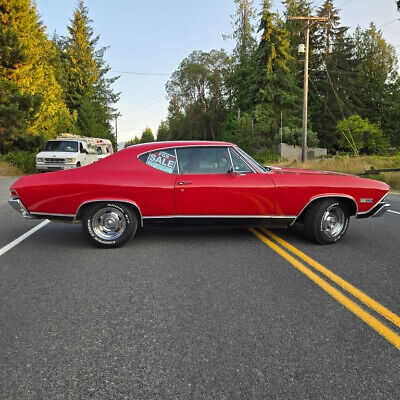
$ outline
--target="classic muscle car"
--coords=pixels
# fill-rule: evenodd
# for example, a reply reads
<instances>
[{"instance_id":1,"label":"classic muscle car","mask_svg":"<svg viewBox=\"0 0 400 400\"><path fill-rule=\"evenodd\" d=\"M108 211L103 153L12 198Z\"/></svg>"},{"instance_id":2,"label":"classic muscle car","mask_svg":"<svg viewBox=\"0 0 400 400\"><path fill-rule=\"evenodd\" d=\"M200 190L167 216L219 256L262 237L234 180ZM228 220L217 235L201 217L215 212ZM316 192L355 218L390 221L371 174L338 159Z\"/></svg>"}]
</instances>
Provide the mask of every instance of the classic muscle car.
<instances>
[{"instance_id":1,"label":"classic muscle car","mask_svg":"<svg viewBox=\"0 0 400 400\"><path fill-rule=\"evenodd\" d=\"M156 142L132 146L98 162L81 168L22 177L12 185L9 203L26 218L38 218L82 223L83 231L93 243L101 247L118 247L129 241L141 226L157 223L203 223L259 225L274 227L287 227L297 222L302 223L307 236L316 243L325 244L335 243L342 238L347 229L350 217L363 218L382 215L389 206L384 199L391 187L381 182L345 174L286 168L264 167L232 143L200 141L178 141L174 142Z\"/></svg>"}]
</instances>

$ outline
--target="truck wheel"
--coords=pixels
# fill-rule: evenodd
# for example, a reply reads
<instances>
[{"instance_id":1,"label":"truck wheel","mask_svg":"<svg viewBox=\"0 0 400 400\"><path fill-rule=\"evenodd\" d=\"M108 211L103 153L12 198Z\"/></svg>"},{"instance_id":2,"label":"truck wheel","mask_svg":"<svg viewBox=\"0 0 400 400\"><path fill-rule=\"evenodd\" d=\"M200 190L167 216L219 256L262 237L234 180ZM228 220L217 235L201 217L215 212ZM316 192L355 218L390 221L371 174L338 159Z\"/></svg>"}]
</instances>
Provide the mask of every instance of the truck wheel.
<instances>
[{"instance_id":1,"label":"truck wheel","mask_svg":"<svg viewBox=\"0 0 400 400\"><path fill-rule=\"evenodd\" d=\"M106 203L97 203L88 207L84 212L82 220L82 227L84 232L87 236L96 246L104 248L117 248L127 243L136 233L138 226L138 220L136 212L128 205L112 202Z\"/></svg>"},{"instance_id":2,"label":"truck wheel","mask_svg":"<svg viewBox=\"0 0 400 400\"><path fill-rule=\"evenodd\" d=\"M76 167L77 168L81 167L81 163L79 162L77 162Z\"/></svg>"},{"instance_id":3,"label":"truck wheel","mask_svg":"<svg viewBox=\"0 0 400 400\"><path fill-rule=\"evenodd\" d=\"M349 215L347 210L343 203L334 199L325 199L327 200L318 201L312 204L308 209L305 216L304 225L305 232L307 237L314 242L320 244L332 244L337 242L345 235L349 222Z\"/></svg>"}]
</instances>

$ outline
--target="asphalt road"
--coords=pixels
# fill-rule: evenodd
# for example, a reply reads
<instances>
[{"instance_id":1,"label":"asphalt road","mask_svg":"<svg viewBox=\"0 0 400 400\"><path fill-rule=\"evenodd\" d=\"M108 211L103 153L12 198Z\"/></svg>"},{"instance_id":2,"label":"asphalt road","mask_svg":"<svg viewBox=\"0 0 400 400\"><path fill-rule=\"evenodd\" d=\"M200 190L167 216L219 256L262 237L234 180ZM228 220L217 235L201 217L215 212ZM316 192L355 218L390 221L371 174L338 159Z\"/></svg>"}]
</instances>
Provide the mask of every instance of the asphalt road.
<instances>
[{"instance_id":1,"label":"asphalt road","mask_svg":"<svg viewBox=\"0 0 400 400\"><path fill-rule=\"evenodd\" d=\"M106 399L400 399L400 349L391 341L330 295L281 255L247 229L163 228L143 229L131 243L121 249L105 250L93 248L84 238L79 225L49 223L0 257L0 399ZM344 240L334 246L318 246L305 241L300 228L273 232L378 302L396 315L400 316L400 214L388 213L381 218L353 221ZM6 203L10 179L0 178L0 249L40 222L22 220ZM400 328L317 271L318 276L342 292L370 316L399 336ZM400 211L400 196L391 196L392 210Z\"/></svg>"}]
</instances>

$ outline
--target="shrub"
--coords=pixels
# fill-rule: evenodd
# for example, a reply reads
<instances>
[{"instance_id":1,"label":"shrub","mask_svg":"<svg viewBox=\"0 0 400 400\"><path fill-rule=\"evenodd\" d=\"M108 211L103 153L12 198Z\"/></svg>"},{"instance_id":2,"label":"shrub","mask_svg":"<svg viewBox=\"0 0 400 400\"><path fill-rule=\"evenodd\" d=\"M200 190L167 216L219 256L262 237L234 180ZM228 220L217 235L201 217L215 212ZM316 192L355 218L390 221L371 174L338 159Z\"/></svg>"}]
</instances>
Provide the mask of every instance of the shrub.
<instances>
[{"instance_id":1,"label":"shrub","mask_svg":"<svg viewBox=\"0 0 400 400\"><path fill-rule=\"evenodd\" d=\"M276 163L282 161L282 159L280 156L280 154L274 151L270 150L262 150L264 151L260 151L253 155L254 159L263 165L266 164Z\"/></svg>"},{"instance_id":2,"label":"shrub","mask_svg":"<svg viewBox=\"0 0 400 400\"><path fill-rule=\"evenodd\" d=\"M287 144L301 146L302 144L302 128L294 128L284 127L282 130L282 141ZM319 142L318 138L317 133L309 129L307 133L307 147L319 147ZM280 141L280 131L275 139L278 144Z\"/></svg>"},{"instance_id":3,"label":"shrub","mask_svg":"<svg viewBox=\"0 0 400 400\"><path fill-rule=\"evenodd\" d=\"M390 146L387 139L379 126L368 121L368 119L364 119L357 115L353 115L348 118L339 121L337 125L337 132L341 135L339 143L342 148L346 150L351 150L355 152L359 151L363 153L371 154L385 150Z\"/></svg>"},{"instance_id":4,"label":"shrub","mask_svg":"<svg viewBox=\"0 0 400 400\"><path fill-rule=\"evenodd\" d=\"M19 168L26 173L35 172L36 168L36 155L28 152L10 152L5 155L1 156L2 160L3 160L14 166Z\"/></svg>"}]
</instances>

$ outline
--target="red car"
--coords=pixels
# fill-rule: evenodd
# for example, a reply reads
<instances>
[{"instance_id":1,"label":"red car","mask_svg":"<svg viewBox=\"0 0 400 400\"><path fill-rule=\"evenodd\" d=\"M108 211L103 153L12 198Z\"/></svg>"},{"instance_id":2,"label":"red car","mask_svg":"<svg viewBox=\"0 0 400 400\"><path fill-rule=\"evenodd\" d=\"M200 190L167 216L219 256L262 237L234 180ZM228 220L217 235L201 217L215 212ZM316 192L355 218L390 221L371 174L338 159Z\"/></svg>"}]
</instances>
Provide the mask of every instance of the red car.
<instances>
[{"instance_id":1,"label":"red car","mask_svg":"<svg viewBox=\"0 0 400 400\"><path fill-rule=\"evenodd\" d=\"M27 218L38 218L76 222L81 222L85 233L99 247L118 247L129 241L135 234L140 226L165 222L197 224L202 223L261 225L273 227L288 227L296 222L303 223L307 236L316 243L325 244L337 242L345 233L351 216L362 218L382 215L389 206L384 200L390 188L386 183L345 174L285 168L263 167L234 144L222 142L192 141L156 142L132 146L96 163L81 168L22 177L12 185L9 203Z\"/></svg>"}]
</instances>

